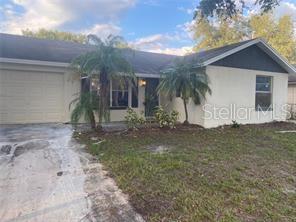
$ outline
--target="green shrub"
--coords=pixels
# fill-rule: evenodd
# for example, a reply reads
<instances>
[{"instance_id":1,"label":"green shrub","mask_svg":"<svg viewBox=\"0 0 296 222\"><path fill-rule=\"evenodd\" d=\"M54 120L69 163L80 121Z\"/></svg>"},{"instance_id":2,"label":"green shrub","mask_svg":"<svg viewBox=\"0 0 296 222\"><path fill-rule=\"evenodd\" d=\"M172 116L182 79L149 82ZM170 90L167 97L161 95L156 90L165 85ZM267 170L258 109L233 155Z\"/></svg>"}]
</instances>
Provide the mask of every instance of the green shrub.
<instances>
[{"instance_id":1,"label":"green shrub","mask_svg":"<svg viewBox=\"0 0 296 222\"><path fill-rule=\"evenodd\" d=\"M157 122L161 128L165 127L174 128L176 127L177 119L178 121L179 113L177 111L173 110L173 111L169 113L165 111L162 107L158 107L156 111L155 112L155 118Z\"/></svg>"},{"instance_id":2,"label":"green shrub","mask_svg":"<svg viewBox=\"0 0 296 222\"><path fill-rule=\"evenodd\" d=\"M125 117L125 120L129 129L136 129L141 125L145 123L145 121L146 121L144 117L137 114L132 108L128 108L127 111L127 113Z\"/></svg>"},{"instance_id":3,"label":"green shrub","mask_svg":"<svg viewBox=\"0 0 296 222\"><path fill-rule=\"evenodd\" d=\"M294 104L292 105L290 105L289 108L288 113L289 111L288 119L291 120L296 120L296 105Z\"/></svg>"},{"instance_id":4,"label":"green shrub","mask_svg":"<svg viewBox=\"0 0 296 222\"><path fill-rule=\"evenodd\" d=\"M237 121L233 120L232 119L232 123L231 127L234 128L239 128L240 126L240 125Z\"/></svg>"}]
</instances>

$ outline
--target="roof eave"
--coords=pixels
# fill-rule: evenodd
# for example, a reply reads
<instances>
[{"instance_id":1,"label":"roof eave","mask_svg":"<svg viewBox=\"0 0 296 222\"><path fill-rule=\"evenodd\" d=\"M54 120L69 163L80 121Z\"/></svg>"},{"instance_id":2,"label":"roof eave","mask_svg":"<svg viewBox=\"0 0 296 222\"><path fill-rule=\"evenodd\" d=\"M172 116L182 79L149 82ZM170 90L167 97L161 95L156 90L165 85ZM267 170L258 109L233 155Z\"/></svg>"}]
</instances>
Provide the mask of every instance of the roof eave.
<instances>
[{"instance_id":1,"label":"roof eave","mask_svg":"<svg viewBox=\"0 0 296 222\"><path fill-rule=\"evenodd\" d=\"M0 57L0 63L9 63L16 64L33 65L47 66L58 67L69 67L70 63L54 62L50 61L32 60L20 59L8 58Z\"/></svg>"}]
</instances>

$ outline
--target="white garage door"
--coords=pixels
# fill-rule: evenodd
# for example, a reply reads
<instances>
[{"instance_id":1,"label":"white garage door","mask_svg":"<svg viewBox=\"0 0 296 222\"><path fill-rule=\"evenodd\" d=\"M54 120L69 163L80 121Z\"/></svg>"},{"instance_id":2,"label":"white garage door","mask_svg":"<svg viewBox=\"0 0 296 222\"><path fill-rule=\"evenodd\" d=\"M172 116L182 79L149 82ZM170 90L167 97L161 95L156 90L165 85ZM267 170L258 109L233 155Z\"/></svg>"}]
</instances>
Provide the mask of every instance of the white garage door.
<instances>
[{"instance_id":1,"label":"white garage door","mask_svg":"<svg viewBox=\"0 0 296 222\"><path fill-rule=\"evenodd\" d=\"M54 73L34 72L26 71L0 70L0 124L13 123L32 123L61 122L63 119L64 94L63 85L64 80L63 75L64 74Z\"/></svg>"}]
</instances>

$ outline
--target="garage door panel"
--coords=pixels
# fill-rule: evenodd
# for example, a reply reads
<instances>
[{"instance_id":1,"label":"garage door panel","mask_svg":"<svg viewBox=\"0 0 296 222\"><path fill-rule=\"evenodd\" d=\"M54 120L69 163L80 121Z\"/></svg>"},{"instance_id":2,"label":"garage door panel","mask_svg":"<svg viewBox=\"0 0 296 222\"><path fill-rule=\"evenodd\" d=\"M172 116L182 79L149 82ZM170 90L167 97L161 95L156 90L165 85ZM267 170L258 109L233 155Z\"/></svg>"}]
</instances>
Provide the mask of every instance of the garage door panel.
<instances>
[{"instance_id":1,"label":"garage door panel","mask_svg":"<svg viewBox=\"0 0 296 222\"><path fill-rule=\"evenodd\" d=\"M20 94L18 95L22 95L24 94L26 90L25 91L25 86L21 84L7 84L3 86L3 90L1 90L1 94L2 94L6 96L12 96L16 95Z\"/></svg>"},{"instance_id":2,"label":"garage door panel","mask_svg":"<svg viewBox=\"0 0 296 222\"><path fill-rule=\"evenodd\" d=\"M47 119L51 122L53 122L57 120L58 119L60 121L62 121L62 116L61 118L60 112L55 112L57 113L51 112L49 113L48 113L45 115L46 119Z\"/></svg>"},{"instance_id":3,"label":"garage door panel","mask_svg":"<svg viewBox=\"0 0 296 222\"><path fill-rule=\"evenodd\" d=\"M7 123L8 117L8 112L2 112L0 109L0 123L7 124L8 122Z\"/></svg>"},{"instance_id":4,"label":"garage door panel","mask_svg":"<svg viewBox=\"0 0 296 222\"><path fill-rule=\"evenodd\" d=\"M28 77L28 73L24 72L8 70L3 71L4 73L4 80L7 84L14 83L19 83L28 82L30 81Z\"/></svg>"},{"instance_id":5,"label":"garage door panel","mask_svg":"<svg viewBox=\"0 0 296 222\"><path fill-rule=\"evenodd\" d=\"M34 83L39 82L39 83L44 80L45 76L45 75L49 75L44 73L38 72L39 73L34 72L36 73L29 73L28 72L27 77L29 81L29 82Z\"/></svg>"},{"instance_id":6,"label":"garage door panel","mask_svg":"<svg viewBox=\"0 0 296 222\"><path fill-rule=\"evenodd\" d=\"M31 88L26 90L27 94L29 97L33 97L37 98L39 97L43 97L43 93L44 95L43 91L44 91L42 87L40 87L42 86L38 87L34 86L36 87L29 87Z\"/></svg>"},{"instance_id":7,"label":"garage door panel","mask_svg":"<svg viewBox=\"0 0 296 222\"><path fill-rule=\"evenodd\" d=\"M24 119L24 117L25 113L23 112L17 111L13 111L8 113L6 123L11 123L11 120L13 120L13 123L23 123Z\"/></svg>"},{"instance_id":8,"label":"garage door panel","mask_svg":"<svg viewBox=\"0 0 296 222\"><path fill-rule=\"evenodd\" d=\"M7 111L8 110L12 112L17 111L26 112L27 108L27 102L21 99L15 98L12 99L6 102L4 107L7 107Z\"/></svg>"},{"instance_id":9,"label":"garage door panel","mask_svg":"<svg viewBox=\"0 0 296 222\"><path fill-rule=\"evenodd\" d=\"M60 74L57 74L53 73L52 75L44 75L45 82L46 81L50 83L57 84L55 83L60 83L64 82L59 80L61 80L60 78Z\"/></svg>"},{"instance_id":10,"label":"garage door panel","mask_svg":"<svg viewBox=\"0 0 296 222\"><path fill-rule=\"evenodd\" d=\"M44 117L45 117L43 112L38 110L36 111L32 111L30 110L27 115L27 118L29 122L38 122L41 120L39 119L44 119Z\"/></svg>"},{"instance_id":11,"label":"garage door panel","mask_svg":"<svg viewBox=\"0 0 296 222\"><path fill-rule=\"evenodd\" d=\"M5 96L0 98L1 100L0 104L3 109L14 111L11 109L20 109L25 110L21 108L24 107L26 107L27 103L24 99L20 97Z\"/></svg>"},{"instance_id":12,"label":"garage door panel","mask_svg":"<svg viewBox=\"0 0 296 222\"><path fill-rule=\"evenodd\" d=\"M29 72L1 70L0 75L1 79L0 86L0 123L30 123L53 122L60 122L62 121L64 106L64 89L63 87L64 75L61 73Z\"/></svg>"}]
</instances>

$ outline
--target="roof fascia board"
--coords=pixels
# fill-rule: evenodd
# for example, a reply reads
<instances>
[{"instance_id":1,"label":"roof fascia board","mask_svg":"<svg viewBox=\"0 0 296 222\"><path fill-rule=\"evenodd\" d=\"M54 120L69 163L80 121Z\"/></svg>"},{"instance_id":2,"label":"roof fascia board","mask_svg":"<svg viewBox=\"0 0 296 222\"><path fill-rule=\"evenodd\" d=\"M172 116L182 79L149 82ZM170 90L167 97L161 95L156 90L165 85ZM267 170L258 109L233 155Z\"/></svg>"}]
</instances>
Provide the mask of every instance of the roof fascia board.
<instances>
[{"instance_id":1,"label":"roof fascia board","mask_svg":"<svg viewBox=\"0 0 296 222\"><path fill-rule=\"evenodd\" d=\"M160 74L151 74L139 73L135 73L136 77L147 78L160 78Z\"/></svg>"},{"instance_id":2,"label":"roof fascia board","mask_svg":"<svg viewBox=\"0 0 296 222\"><path fill-rule=\"evenodd\" d=\"M16 64L33 65L45 66L60 67L69 67L70 63L52 62L47 61L33 60L18 59L6 58L0 57L0 63L12 63Z\"/></svg>"}]
</instances>

